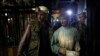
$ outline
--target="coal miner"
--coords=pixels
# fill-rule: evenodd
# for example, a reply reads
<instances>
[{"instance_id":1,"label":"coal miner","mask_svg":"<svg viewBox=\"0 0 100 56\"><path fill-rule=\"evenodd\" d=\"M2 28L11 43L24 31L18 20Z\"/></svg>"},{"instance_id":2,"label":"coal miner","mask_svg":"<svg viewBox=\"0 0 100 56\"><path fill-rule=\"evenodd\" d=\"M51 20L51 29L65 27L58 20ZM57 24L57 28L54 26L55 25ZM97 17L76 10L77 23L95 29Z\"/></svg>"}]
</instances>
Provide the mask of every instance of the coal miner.
<instances>
[{"instance_id":1,"label":"coal miner","mask_svg":"<svg viewBox=\"0 0 100 56\"><path fill-rule=\"evenodd\" d=\"M51 46L52 52L58 55L59 56L78 56L79 54L80 48L79 41L80 37L78 32L77 29L71 26L70 25L68 22L68 18L64 16L64 17L61 18L61 22L62 26L54 32L54 33L51 39Z\"/></svg>"},{"instance_id":2,"label":"coal miner","mask_svg":"<svg viewBox=\"0 0 100 56\"><path fill-rule=\"evenodd\" d=\"M46 11L41 11L39 14L39 29L40 27L39 33L40 43L39 52L39 56L51 56L50 53L50 41L49 37L50 35L49 34L50 24L48 20L48 10L44 10Z\"/></svg>"},{"instance_id":3,"label":"coal miner","mask_svg":"<svg viewBox=\"0 0 100 56\"><path fill-rule=\"evenodd\" d=\"M39 24L38 15L39 11L37 12L36 10L35 14L31 14L28 26L19 44L18 52L18 56L26 56L24 55L29 56L39 56L39 48L40 44L39 31L40 27L39 29ZM25 48L22 46L27 43L24 41L26 40L26 36L27 36L30 31L31 33L30 32L29 44L26 45L29 47ZM23 48L28 50L24 51L24 54L21 53L23 53L22 50ZM38 8L37 7L37 9L38 9Z\"/></svg>"}]
</instances>

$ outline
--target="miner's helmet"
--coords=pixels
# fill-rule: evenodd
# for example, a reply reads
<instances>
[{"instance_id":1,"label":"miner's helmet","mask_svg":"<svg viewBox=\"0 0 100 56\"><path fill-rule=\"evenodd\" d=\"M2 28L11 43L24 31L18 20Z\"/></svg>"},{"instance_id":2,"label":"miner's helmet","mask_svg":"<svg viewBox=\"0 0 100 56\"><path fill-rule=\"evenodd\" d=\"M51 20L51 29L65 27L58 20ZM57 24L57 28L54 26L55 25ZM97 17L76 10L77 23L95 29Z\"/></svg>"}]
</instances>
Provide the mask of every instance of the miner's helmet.
<instances>
[{"instance_id":1,"label":"miner's helmet","mask_svg":"<svg viewBox=\"0 0 100 56\"><path fill-rule=\"evenodd\" d=\"M40 12L43 13L47 13L48 15L49 12L48 8L45 6L39 6Z\"/></svg>"},{"instance_id":2,"label":"miner's helmet","mask_svg":"<svg viewBox=\"0 0 100 56\"><path fill-rule=\"evenodd\" d=\"M38 12L38 16L39 20L47 20L48 15L48 11L49 11L47 7L45 6L38 6L39 10Z\"/></svg>"},{"instance_id":3,"label":"miner's helmet","mask_svg":"<svg viewBox=\"0 0 100 56\"><path fill-rule=\"evenodd\" d=\"M49 12L48 8L45 6L38 6L39 11L38 12L39 15L48 16Z\"/></svg>"},{"instance_id":4,"label":"miner's helmet","mask_svg":"<svg viewBox=\"0 0 100 56\"><path fill-rule=\"evenodd\" d=\"M86 12L81 12L79 15L79 17L83 17L86 18Z\"/></svg>"}]
</instances>

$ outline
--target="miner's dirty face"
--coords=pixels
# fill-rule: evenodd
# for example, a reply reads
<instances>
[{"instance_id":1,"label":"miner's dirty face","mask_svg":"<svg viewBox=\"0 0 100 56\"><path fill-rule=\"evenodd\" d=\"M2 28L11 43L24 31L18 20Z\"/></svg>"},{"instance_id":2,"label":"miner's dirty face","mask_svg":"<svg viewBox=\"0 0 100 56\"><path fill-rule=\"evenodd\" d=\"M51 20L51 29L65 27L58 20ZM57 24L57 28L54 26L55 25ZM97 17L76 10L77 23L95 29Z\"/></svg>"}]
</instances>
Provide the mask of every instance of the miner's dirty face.
<instances>
[{"instance_id":1,"label":"miner's dirty face","mask_svg":"<svg viewBox=\"0 0 100 56\"><path fill-rule=\"evenodd\" d=\"M85 20L85 17L82 15L79 16L79 21L82 22L86 21Z\"/></svg>"},{"instance_id":2,"label":"miner's dirty face","mask_svg":"<svg viewBox=\"0 0 100 56\"><path fill-rule=\"evenodd\" d=\"M45 14L40 14L39 17L40 21L44 21L46 19L47 15Z\"/></svg>"},{"instance_id":3,"label":"miner's dirty face","mask_svg":"<svg viewBox=\"0 0 100 56\"><path fill-rule=\"evenodd\" d=\"M61 18L61 22L62 26L66 26L68 24L68 20L63 18L62 20Z\"/></svg>"}]
</instances>

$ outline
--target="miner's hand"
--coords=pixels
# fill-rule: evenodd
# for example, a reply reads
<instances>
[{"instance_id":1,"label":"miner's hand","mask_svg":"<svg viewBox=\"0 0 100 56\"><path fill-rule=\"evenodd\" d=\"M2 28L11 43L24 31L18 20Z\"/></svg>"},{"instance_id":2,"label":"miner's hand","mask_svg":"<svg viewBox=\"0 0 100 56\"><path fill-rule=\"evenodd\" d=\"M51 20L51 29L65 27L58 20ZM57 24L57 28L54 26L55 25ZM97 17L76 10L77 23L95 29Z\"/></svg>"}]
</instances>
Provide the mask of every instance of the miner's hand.
<instances>
[{"instance_id":1,"label":"miner's hand","mask_svg":"<svg viewBox=\"0 0 100 56\"><path fill-rule=\"evenodd\" d=\"M66 48L60 48L59 51L59 53L65 56L66 54Z\"/></svg>"}]
</instances>

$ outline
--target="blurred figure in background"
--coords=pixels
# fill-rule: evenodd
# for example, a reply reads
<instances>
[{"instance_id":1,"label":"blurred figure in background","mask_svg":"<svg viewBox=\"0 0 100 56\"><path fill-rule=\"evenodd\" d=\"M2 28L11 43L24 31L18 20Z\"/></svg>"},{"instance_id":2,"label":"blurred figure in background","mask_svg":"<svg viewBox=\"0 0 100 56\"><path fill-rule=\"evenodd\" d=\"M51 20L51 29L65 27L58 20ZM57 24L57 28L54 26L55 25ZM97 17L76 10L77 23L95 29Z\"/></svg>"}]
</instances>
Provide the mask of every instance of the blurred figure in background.
<instances>
[{"instance_id":1,"label":"blurred figure in background","mask_svg":"<svg viewBox=\"0 0 100 56\"><path fill-rule=\"evenodd\" d=\"M86 56L87 54L86 55L87 51L87 48L86 50L87 44L87 35L86 30L87 28L85 22L86 24L85 20L87 20L86 17L86 16L85 12L83 12L79 14L78 17L78 22L75 23L74 26L75 27L77 28L79 32L81 37L80 40L80 45L81 49L80 52L80 56Z\"/></svg>"},{"instance_id":2,"label":"blurred figure in background","mask_svg":"<svg viewBox=\"0 0 100 56\"><path fill-rule=\"evenodd\" d=\"M27 56L39 56L39 50L40 44L39 31L40 31L39 24L38 14L40 11L41 10L37 7L35 8L38 10L34 11L37 13L31 16L34 18L31 18L30 23L31 36L29 44L28 52L26 53L28 53Z\"/></svg>"},{"instance_id":3,"label":"blurred figure in background","mask_svg":"<svg viewBox=\"0 0 100 56\"><path fill-rule=\"evenodd\" d=\"M18 49L18 56L38 56L39 52L40 41L39 36L39 21L37 15L38 14L32 14L30 17L30 19L28 23L29 23L24 33L24 35L23 35L21 40L20 41ZM26 42L24 41L28 40L28 41L27 45ZM27 35L29 35L29 38L27 38ZM26 48L26 46L27 46L27 47Z\"/></svg>"},{"instance_id":4,"label":"blurred figure in background","mask_svg":"<svg viewBox=\"0 0 100 56\"><path fill-rule=\"evenodd\" d=\"M52 15L51 20L53 31L53 32L57 30L61 25L60 19L61 11L62 10L55 8L57 9L52 10Z\"/></svg>"}]
</instances>

